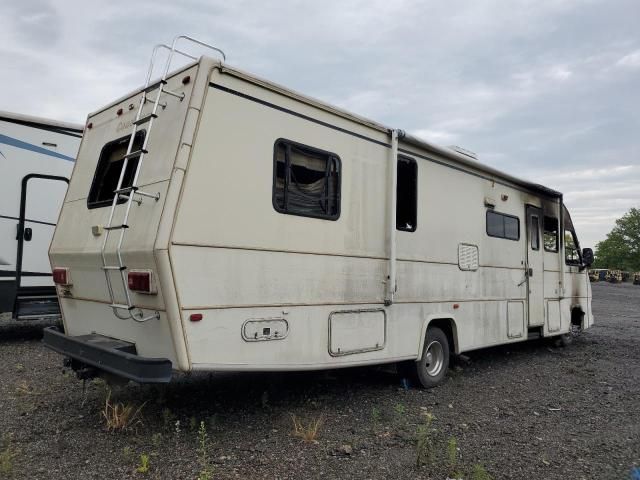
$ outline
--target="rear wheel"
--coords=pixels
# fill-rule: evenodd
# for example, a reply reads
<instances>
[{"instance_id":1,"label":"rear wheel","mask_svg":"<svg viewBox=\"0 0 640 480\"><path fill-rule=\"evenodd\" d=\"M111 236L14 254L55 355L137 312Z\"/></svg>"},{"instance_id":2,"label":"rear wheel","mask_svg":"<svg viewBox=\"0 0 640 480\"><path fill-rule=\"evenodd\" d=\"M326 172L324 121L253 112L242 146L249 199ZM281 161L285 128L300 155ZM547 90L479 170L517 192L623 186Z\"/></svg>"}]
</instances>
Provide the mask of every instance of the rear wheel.
<instances>
[{"instance_id":1,"label":"rear wheel","mask_svg":"<svg viewBox=\"0 0 640 480\"><path fill-rule=\"evenodd\" d=\"M417 377L421 385L425 388L431 388L441 384L446 376L449 364L449 343L446 335L440 328L434 327L430 327L427 331L424 347L421 359L415 363Z\"/></svg>"}]
</instances>

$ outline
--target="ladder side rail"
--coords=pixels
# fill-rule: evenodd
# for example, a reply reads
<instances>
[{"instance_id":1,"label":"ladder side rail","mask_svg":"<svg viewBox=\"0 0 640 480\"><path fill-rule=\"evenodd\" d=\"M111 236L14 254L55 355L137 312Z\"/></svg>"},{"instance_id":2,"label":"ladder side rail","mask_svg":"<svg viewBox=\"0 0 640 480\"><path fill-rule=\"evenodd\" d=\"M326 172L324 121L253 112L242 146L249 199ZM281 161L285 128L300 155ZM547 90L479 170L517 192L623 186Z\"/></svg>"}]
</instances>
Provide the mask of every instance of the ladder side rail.
<instances>
[{"instance_id":1,"label":"ladder side rail","mask_svg":"<svg viewBox=\"0 0 640 480\"><path fill-rule=\"evenodd\" d=\"M150 136L152 130L155 117L152 116L149 121L148 128L141 147L141 151L131 185L135 189L128 195L122 225L128 225L131 209L138 184L139 177ZM120 269L120 276L125 294L127 305L131 310L132 304L131 297L128 286L127 276L124 270ZM120 268L124 265L122 257L122 250L126 229L121 229L116 249L116 253ZM161 82L155 98L152 110L152 115L156 115L163 90L164 83ZM132 144L138 126L134 123L128 150L127 155L131 153ZM143 90L142 98L139 107L136 122L139 118L146 99L146 91ZM147 77L145 90L150 80L152 69L152 64L151 62ZM160 45L155 48L152 57L152 62L155 54L160 48L165 48ZM166 62L169 64L171 60L171 52ZM122 188L120 180L117 191ZM122 180L124 168L119 179ZM126 163L129 158L125 158ZM118 193L115 197L119 197Z\"/></svg>"},{"instance_id":2,"label":"ladder side rail","mask_svg":"<svg viewBox=\"0 0 640 480\"><path fill-rule=\"evenodd\" d=\"M121 196L119 192L122 188L122 185L129 160L128 156L132 150L138 125L134 122L119 178L114 194L106 230L101 250L101 255L105 277L109 293L111 304L115 305L115 295L111 281L105 253L111 230L114 214ZM157 53L162 48L168 48L168 46L161 44L154 46L148 68L144 86L141 98L136 115L136 121L139 120L146 102L146 87L148 87L152 74ZM121 253L120 248L116 250L120 276L123 284L128 307L131 305L126 276L124 274L124 264ZM127 212L129 211L133 198L133 194L127 196ZM119 244L121 246L123 237L124 229L121 229ZM123 225L127 225L128 213L122 221ZM116 309L114 306L114 313L120 318ZM136 170L139 170L140 159Z\"/></svg>"}]
</instances>

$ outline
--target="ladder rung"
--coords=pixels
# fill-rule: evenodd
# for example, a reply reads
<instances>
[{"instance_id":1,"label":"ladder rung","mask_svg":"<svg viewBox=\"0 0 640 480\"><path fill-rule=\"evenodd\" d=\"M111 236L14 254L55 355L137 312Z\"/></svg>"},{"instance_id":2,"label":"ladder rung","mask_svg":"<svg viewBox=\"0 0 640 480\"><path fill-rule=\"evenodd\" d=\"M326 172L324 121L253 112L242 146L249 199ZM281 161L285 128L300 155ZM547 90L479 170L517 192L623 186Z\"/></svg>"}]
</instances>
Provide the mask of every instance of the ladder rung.
<instances>
[{"instance_id":1,"label":"ladder rung","mask_svg":"<svg viewBox=\"0 0 640 480\"><path fill-rule=\"evenodd\" d=\"M160 193L152 194L139 190L137 190L136 189L135 194L150 198L157 200L159 200L160 196Z\"/></svg>"},{"instance_id":2,"label":"ladder rung","mask_svg":"<svg viewBox=\"0 0 640 480\"><path fill-rule=\"evenodd\" d=\"M146 93L150 92L156 89L161 85L166 85L168 81L164 80L160 80L160 81L154 83L147 86L144 90L145 94Z\"/></svg>"},{"instance_id":3,"label":"ladder rung","mask_svg":"<svg viewBox=\"0 0 640 480\"><path fill-rule=\"evenodd\" d=\"M148 151L144 149L140 149L140 150L133 151L123 157L123 159L128 159L140 156L140 155L148 153Z\"/></svg>"},{"instance_id":4,"label":"ladder rung","mask_svg":"<svg viewBox=\"0 0 640 480\"><path fill-rule=\"evenodd\" d=\"M123 225L107 226L106 227L105 225L104 230L113 230L124 229L129 228L129 226L125 224L121 224Z\"/></svg>"},{"instance_id":5,"label":"ladder rung","mask_svg":"<svg viewBox=\"0 0 640 480\"><path fill-rule=\"evenodd\" d=\"M158 117L158 115L154 113L151 113L138 119L132 122L133 124L138 126Z\"/></svg>"},{"instance_id":6,"label":"ladder rung","mask_svg":"<svg viewBox=\"0 0 640 480\"><path fill-rule=\"evenodd\" d=\"M172 92L168 90L163 90L163 93L173 96L182 100L185 96L184 92L182 93L178 93Z\"/></svg>"},{"instance_id":7,"label":"ladder rung","mask_svg":"<svg viewBox=\"0 0 640 480\"><path fill-rule=\"evenodd\" d=\"M134 192L139 188L136 186L129 186L131 187L127 187L119 189L114 191L115 194L130 193L128 192L134 191Z\"/></svg>"},{"instance_id":8,"label":"ladder rung","mask_svg":"<svg viewBox=\"0 0 640 480\"><path fill-rule=\"evenodd\" d=\"M126 268L128 267L124 266L106 265L101 268L104 270L112 270L121 271L126 270Z\"/></svg>"},{"instance_id":9,"label":"ladder rung","mask_svg":"<svg viewBox=\"0 0 640 480\"><path fill-rule=\"evenodd\" d=\"M109 305L113 308L123 309L130 310L131 310L136 307L134 307L126 304L119 304L113 303Z\"/></svg>"}]
</instances>

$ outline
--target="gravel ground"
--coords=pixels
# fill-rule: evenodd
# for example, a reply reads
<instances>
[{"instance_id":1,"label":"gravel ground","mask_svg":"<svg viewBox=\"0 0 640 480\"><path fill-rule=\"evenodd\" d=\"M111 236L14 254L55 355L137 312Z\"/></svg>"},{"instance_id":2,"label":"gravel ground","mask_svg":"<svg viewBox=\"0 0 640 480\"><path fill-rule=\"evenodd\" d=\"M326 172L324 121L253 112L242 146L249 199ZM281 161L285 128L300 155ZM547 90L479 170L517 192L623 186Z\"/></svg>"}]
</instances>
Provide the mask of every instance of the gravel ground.
<instances>
[{"instance_id":1,"label":"gravel ground","mask_svg":"<svg viewBox=\"0 0 640 480\"><path fill-rule=\"evenodd\" d=\"M87 382L85 392L81 381L61 369L61 358L40 345L38 328L23 327L0 330L0 478L59 479L156 478L160 479L249 478L293 479L304 478L405 478L444 479L449 475L472 480L503 479L629 479L631 467L640 465L640 286L593 284L596 325L564 349L542 341L476 351L453 368L445 385L431 391L405 390L390 369L358 369L319 373L287 374L185 376L164 388L130 385L114 387L110 401L142 409L128 431L108 432L102 415L107 389L102 381ZM307 443L293 434L293 416L305 426L317 420L321 421L315 441ZM423 444L424 465L416 467L417 439ZM143 455L148 458L148 471L140 473ZM207 437L197 434L202 421ZM435 417L427 429L428 413Z\"/></svg>"}]
</instances>

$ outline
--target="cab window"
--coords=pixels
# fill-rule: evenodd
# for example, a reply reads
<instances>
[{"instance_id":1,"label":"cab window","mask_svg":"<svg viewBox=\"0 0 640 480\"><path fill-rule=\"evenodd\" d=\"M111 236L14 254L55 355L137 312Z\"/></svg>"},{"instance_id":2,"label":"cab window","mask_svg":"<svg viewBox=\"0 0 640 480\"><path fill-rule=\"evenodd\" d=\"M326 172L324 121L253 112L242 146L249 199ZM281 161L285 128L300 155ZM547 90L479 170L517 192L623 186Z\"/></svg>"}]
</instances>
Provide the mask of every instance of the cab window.
<instances>
[{"instance_id":1,"label":"cab window","mask_svg":"<svg viewBox=\"0 0 640 480\"><path fill-rule=\"evenodd\" d=\"M582 261L579 243L575 231L570 214L569 213L565 206L563 206L563 213L564 233L563 237L565 254L565 263L568 265L581 265Z\"/></svg>"}]
</instances>

